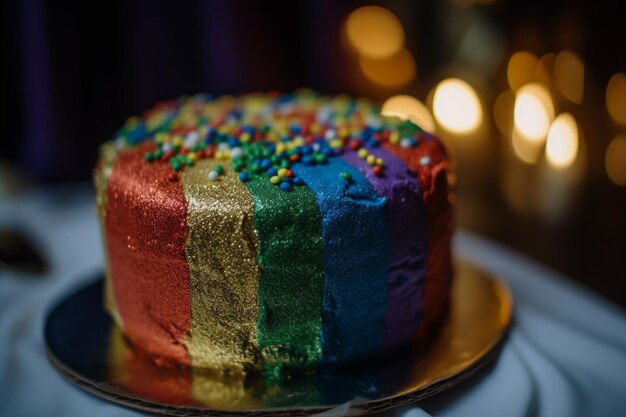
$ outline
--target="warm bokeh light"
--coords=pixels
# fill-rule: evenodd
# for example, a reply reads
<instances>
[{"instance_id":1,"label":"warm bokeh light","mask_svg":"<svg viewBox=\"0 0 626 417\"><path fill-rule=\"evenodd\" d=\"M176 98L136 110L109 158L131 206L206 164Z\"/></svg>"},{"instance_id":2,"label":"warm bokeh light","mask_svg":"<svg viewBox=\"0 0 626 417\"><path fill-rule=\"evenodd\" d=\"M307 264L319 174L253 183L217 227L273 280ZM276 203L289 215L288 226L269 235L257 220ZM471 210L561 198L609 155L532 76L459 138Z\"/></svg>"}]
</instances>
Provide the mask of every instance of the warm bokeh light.
<instances>
[{"instance_id":1,"label":"warm bokeh light","mask_svg":"<svg viewBox=\"0 0 626 417\"><path fill-rule=\"evenodd\" d=\"M499 95L494 102L494 107L493 111L494 115L494 119L496 126L501 133L507 137L511 134L513 117L513 112L515 100L515 96L513 92L507 90Z\"/></svg>"},{"instance_id":2,"label":"warm bokeh light","mask_svg":"<svg viewBox=\"0 0 626 417\"><path fill-rule=\"evenodd\" d=\"M569 51L564 51L558 54L554 63L553 73L554 83L558 91L562 96L575 103L582 104L583 100L584 86L584 64L581 58L573 52Z\"/></svg>"},{"instance_id":3,"label":"warm bokeh light","mask_svg":"<svg viewBox=\"0 0 626 417\"><path fill-rule=\"evenodd\" d=\"M606 95L606 103L608 111L612 119L617 123L622 125L626 125L626 74L622 73L616 73L610 80L607 86Z\"/></svg>"},{"instance_id":4,"label":"warm bokeh light","mask_svg":"<svg viewBox=\"0 0 626 417\"><path fill-rule=\"evenodd\" d=\"M609 144L605 156L606 172L612 182L620 186L626 186L626 136L618 136Z\"/></svg>"},{"instance_id":5,"label":"warm bokeh light","mask_svg":"<svg viewBox=\"0 0 626 417\"><path fill-rule=\"evenodd\" d=\"M514 110L514 119L515 129L530 141L542 142L546 137L550 124L554 117L554 106L549 91L543 86L536 83L526 85L519 89L516 95Z\"/></svg>"},{"instance_id":6,"label":"warm bokeh light","mask_svg":"<svg viewBox=\"0 0 626 417\"><path fill-rule=\"evenodd\" d=\"M528 164L532 164L536 163L541 153L543 142L539 142L530 140L520 132L514 128L511 135L511 142L514 153L520 160Z\"/></svg>"},{"instance_id":7,"label":"warm bokeh light","mask_svg":"<svg viewBox=\"0 0 626 417\"><path fill-rule=\"evenodd\" d=\"M535 77L537 81L547 87L551 87L553 83L552 76L557 55L554 53L547 53L542 56L539 60L537 64Z\"/></svg>"},{"instance_id":8,"label":"warm bokeh light","mask_svg":"<svg viewBox=\"0 0 626 417\"><path fill-rule=\"evenodd\" d=\"M520 51L512 55L507 66L507 77L511 90L516 91L524 85L535 81L538 59L536 55L526 51Z\"/></svg>"},{"instance_id":9,"label":"warm bokeh light","mask_svg":"<svg viewBox=\"0 0 626 417\"><path fill-rule=\"evenodd\" d=\"M469 133L474 131L481 125L483 117L481 104L476 92L467 82L457 78L450 78L440 82L436 88L433 99L433 110L436 120L445 128L450 131L457 133Z\"/></svg>"},{"instance_id":10,"label":"warm bokeh light","mask_svg":"<svg viewBox=\"0 0 626 417\"><path fill-rule=\"evenodd\" d=\"M398 18L390 11L382 7L376 6L366 6L354 10L349 16L346 22L346 32L347 38L352 47L361 55L375 59L380 59L389 57L399 52L404 45L405 35L402 25Z\"/></svg>"},{"instance_id":11,"label":"warm bokeh light","mask_svg":"<svg viewBox=\"0 0 626 417\"><path fill-rule=\"evenodd\" d=\"M572 115L568 113L563 113L556 117L549 130L546 146L546 157L549 164L554 167L562 169L571 166L576 159L578 153L579 143L579 139L577 123Z\"/></svg>"},{"instance_id":12,"label":"warm bokeh light","mask_svg":"<svg viewBox=\"0 0 626 417\"><path fill-rule=\"evenodd\" d=\"M429 132L433 132L435 128L434 121L430 112L424 104L412 96L406 95L396 95L386 100L382 107L381 113L386 116L393 116L410 120L415 123L423 129Z\"/></svg>"},{"instance_id":13,"label":"warm bokeh light","mask_svg":"<svg viewBox=\"0 0 626 417\"><path fill-rule=\"evenodd\" d=\"M414 57L408 49L402 48L398 53L384 59L373 59L363 56L359 56L359 65L364 75L371 81L383 87L398 87L407 84L415 78L416 72L416 65Z\"/></svg>"}]
</instances>

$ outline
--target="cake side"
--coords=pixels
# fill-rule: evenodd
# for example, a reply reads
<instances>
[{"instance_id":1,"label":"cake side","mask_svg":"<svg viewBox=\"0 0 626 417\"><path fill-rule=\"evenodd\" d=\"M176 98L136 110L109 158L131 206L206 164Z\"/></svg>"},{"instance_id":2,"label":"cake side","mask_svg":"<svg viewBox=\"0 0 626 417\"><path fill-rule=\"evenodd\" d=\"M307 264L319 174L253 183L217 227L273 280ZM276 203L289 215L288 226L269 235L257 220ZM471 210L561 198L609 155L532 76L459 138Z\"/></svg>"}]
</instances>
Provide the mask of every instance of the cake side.
<instances>
[{"instance_id":1,"label":"cake side","mask_svg":"<svg viewBox=\"0 0 626 417\"><path fill-rule=\"evenodd\" d=\"M110 272L111 301L106 303L133 344L161 361L207 368L311 367L319 363L335 363L366 357L408 342L421 328L423 333L445 312L451 279L450 248L452 214L447 181L448 158L440 142L411 123L380 117L372 104L306 94L279 96L256 95L212 100L201 96L160 104L118 131L115 157L107 159L112 174L103 177L104 153L94 175L99 197L106 187L106 200L98 199Z\"/></svg>"}]
</instances>

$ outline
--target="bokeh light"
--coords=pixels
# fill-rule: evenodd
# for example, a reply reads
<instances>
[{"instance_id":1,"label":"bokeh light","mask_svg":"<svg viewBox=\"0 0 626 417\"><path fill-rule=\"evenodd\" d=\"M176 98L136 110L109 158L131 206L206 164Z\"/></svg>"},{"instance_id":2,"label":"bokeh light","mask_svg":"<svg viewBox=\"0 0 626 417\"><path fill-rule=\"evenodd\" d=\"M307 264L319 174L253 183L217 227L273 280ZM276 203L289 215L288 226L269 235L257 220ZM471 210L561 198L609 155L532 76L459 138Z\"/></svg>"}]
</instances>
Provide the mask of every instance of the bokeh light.
<instances>
[{"instance_id":1,"label":"bokeh light","mask_svg":"<svg viewBox=\"0 0 626 417\"><path fill-rule=\"evenodd\" d=\"M606 93L606 103L609 114L615 122L622 125L626 125L626 74L622 73L616 73L610 80L607 86Z\"/></svg>"},{"instance_id":2,"label":"bokeh light","mask_svg":"<svg viewBox=\"0 0 626 417\"><path fill-rule=\"evenodd\" d=\"M516 129L513 129L511 136L511 145L516 156L522 161L528 164L532 164L536 163L541 153L543 142L538 142L529 139Z\"/></svg>"},{"instance_id":3,"label":"bokeh light","mask_svg":"<svg viewBox=\"0 0 626 417\"><path fill-rule=\"evenodd\" d=\"M543 86L536 83L532 83L524 86L518 90L516 97L514 109L514 119L515 129L530 141L542 142L545 138L551 123L554 117L554 106L549 91Z\"/></svg>"},{"instance_id":4,"label":"bokeh light","mask_svg":"<svg viewBox=\"0 0 626 417\"><path fill-rule=\"evenodd\" d=\"M524 85L535 81L536 75L536 69L538 62L537 56L527 51L519 51L512 55L507 66L507 77L511 90L515 92Z\"/></svg>"},{"instance_id":5,"label":"bokeh light","mask_svg":"<svg viewBox=\"0 0 626 417\"><path fill-rule=\"evenodd\" d=\"M515 100L515 94L508 90L500 94L496 99L494 103L494 110L493 108L494 119L496 126L502 135L509 136L512 130L513 112Z\"/></svg>"},{"instance_id":6,"label":"bokeh light","mask_svg":"<svg viewBox=\"0 0 626 417\"><path fill-rule=\"evenodd\" d=\"M583 100L584 86L584 64L581 58L573 52L569 51L564 51L558 54L554 63L553 74L554 81L556 88L561 95L571 101L578 104L582 104Z\"/></svg>"},{"instance_id":7,"label":"bokeh light","mask_svg":"<svg viewBox=\"0 0 626 417\"><path fill-rule=\"evenodd\" d=\"M382 7L376 6L366 6L354 10L348 17L346 24L346 33L348 41L353 48L361 55L373 59L381 59L389 57L399 52L403 48L405 37L404 30L400 21L392 12Z\"/></svg>"},{"instance_id":8,"label":"bokeh light","mask_svg":"<svg viewBox=\"0 0 626 417\"><path fill-rule=\"evenodd\" d=\"M469 133L475 131L481 125L483 117L481 104L477 94L473 88L466 82L457 78L450 78L440 82L436 88L433 99L433 109L436 120L445 128L451 132L460 133Z\"/></svg>"},{"instance_id":9,"label":"bokeh light","mask_svg":"<svg viewBox=\"0 0 626 417\"><path fill-rule=\"evenodd\" d=\"M407 119L415 123L423 129L432 133L435 129L435 124L432 115L426 106L416 98L408 95L396 95L386 100L383 104L381 113L386 116L394 116L403 119Z\"/></svg>"},{"instance_id":10,"label":"bokeh light","mask_svg":"<svg viewBox=\"0 0 626 417\"><path fill-rule=\"evenodd\" d=\"M553 167L561 169L571 166L575 161L578 153L579 143L579 139L577 123L572 115L568 113L562 113L556 117L549 130L546 146L546 158L549 164Z\"/></svg>"},{"instance_id":11,"label":"bokeh light","mask_svg":"<svg viewBox=\"0 0 626 417\"><path fill-rule=\"evenodd\" d=\"M364 75L371 81L383 87L398 87L407 84L415 78L416 72L416 65L414 57L407 48L402 48L398 53L384 59L374 59L363 56L359 56L359 65Z\"/></svg>"},{"instance_id":12,"label":"bokeh light","mask_svg":"<svg viewBox=\"0 0 626 417\"><path fill-rule=\"evenodd\" d=\"M605 165L607 174L612 182L620 186L626 186L626 136L619 136L612 140L607 149L605 156Z\"/></svg>"}]
</instances>

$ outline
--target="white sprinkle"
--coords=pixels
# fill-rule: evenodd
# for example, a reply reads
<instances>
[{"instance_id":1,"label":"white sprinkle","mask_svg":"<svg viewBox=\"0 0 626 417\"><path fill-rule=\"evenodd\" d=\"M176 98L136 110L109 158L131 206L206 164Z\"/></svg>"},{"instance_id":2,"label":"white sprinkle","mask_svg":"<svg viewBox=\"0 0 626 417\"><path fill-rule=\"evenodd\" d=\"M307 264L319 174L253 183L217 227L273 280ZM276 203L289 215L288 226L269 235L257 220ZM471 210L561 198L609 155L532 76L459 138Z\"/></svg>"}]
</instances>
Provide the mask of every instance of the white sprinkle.
<instances>
[{"instance_id":1,"label":"white sprinkle","mask_svg":"<svg viewBox=\"0 0 626 417\"><path fill-rule=\"evenodd\" d=\"M208 179L211 181L216 181L218 178L219 174L215 171L211 171L208 175Z\"/></svg>"},{"instance_id":2,"label":"white sprinkle","mask_svg":"<svg viewBox=\"0 0 626 417\"><path fill-rule=\"evenodd\" d=\"M380 118L374 115L370 115L366 117L366 124L367 126L375 129L380 128L382 124Z\"/></svg>"},{"instance_id":3,"label":"white sprinkle","mask_svg":"<svg viewBox=\"0 0 626 417\"><path fill-rule=\"evenodd\" d=\"M420 165L423 166L430 165L431 161L431 158L427 156L424 156L420 158Z\"/></svg>"},{"instance_id":4,"label":"white sprinkle","mask_svg":"<svg viewBox=\"0 0 626 417\"><path fill-rule=\"evenodd\" d=\"M162 150L164 153L167 152L172 149L172 144L168 143L166 143L162 145Z\"/></svg>"},{"instance_id":5,"label":"white sprinkle","mask_svg":"<svg viewBox=\"0 0 626 417\"><path fill-rule=\"evenodd\" d=\"M125 147L125 138L121 136L115 140L115 144L117 149L121 149Z\"/></svg>"},{"instance_id":6,"label":"white sprinkle","mask_svg":"<svg viewBox=\"0 0 626 417\"><path fill-rule=\"evenodd\" d=\"M324 135L326 140L329 141L335 138L336 133L334 129L328 129L325 133Z\"/></svg>"},{"instance_id":7,"label":"white sprinkle","mask_svg":"<svg viewBox=\"0 0 626 417\"><path fill-rule=\"evenodd\" d=\"M199 133L196 131L193 131L189 132L185 139L184 144L187 147L192 147L198 143L199 137Z\"/></svg>"},{"instance_id":8,"label":"white sprinkle","mask_svg":"<svg viewBox=\"0 0 626 417\"><path fill-rule=\"evenodd\" d=\"M400 141L400 146L403 148L407 148L411 146L411 142L410 138L402 138Z\"/></svg>"},{"instance_id":9,"label":"white sprinkle","mask_svg":"<svg viewBox=\"0 0 626 417\"><path fill-rule=\"evenodd\" d=\"M243 151L241 147L235 147L231 149L230 154L231 158L241 157L243 155Z\"/></svg>"},{"instance_id":10,"label":"white sprinkle","mask_svg":"<svg viewBox=\"0 0 626 417\"><path fill-rule=\"evenodd\" d=\"M320 144L318 143L313 143L312 147L315 152L319 151L320 149Z\"/></svg>"},{"instance_id":11,"label":"white sprinkle","mask_svg":"<svg viewBox=\"0 0 626 417\"><path fill-rule=\"evenodd\" d=\"M225 151L230 149L229 145L226 143L220 143L218 146L218 150L221 151Z\"/></svg>"}]
</instances>

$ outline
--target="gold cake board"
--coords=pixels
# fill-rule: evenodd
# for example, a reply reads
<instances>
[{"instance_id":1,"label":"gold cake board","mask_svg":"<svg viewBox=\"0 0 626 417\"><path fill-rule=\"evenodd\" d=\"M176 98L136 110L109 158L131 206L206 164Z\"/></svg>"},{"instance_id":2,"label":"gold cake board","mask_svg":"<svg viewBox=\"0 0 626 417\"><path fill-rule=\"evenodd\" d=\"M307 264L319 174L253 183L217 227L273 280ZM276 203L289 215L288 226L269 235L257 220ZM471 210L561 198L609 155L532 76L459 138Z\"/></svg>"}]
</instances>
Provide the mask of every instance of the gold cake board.
<instances>
[{"instance_id":1,"label":"gold cake board","mask_svg":"<svg viewBox=\"0 0 626 417\"><path fill-rule=\"evenodd\" d=\"M70 295L53 308L47 316L45 331L48 357L55 368L73 383L95 395L132 408L154 413L178 416L306 416L338 408L350 408L349 415L367 414L418 401L442 391L465 379L496 356L512 318L513 298L505 283L467 262L457 262L449 314L430 344L420 350L409 348L384 357L342 368L321 370L315 373L271 377L254 374L242 375L218 375L184 369L157 367L148 359L135 352L102 308L102 278Z\"/></svg>"}]
</instances>

